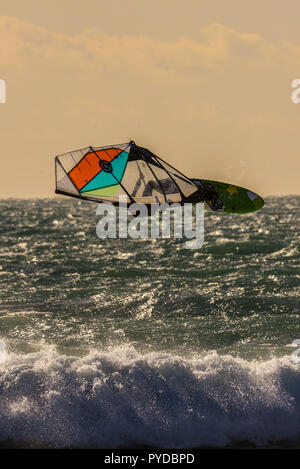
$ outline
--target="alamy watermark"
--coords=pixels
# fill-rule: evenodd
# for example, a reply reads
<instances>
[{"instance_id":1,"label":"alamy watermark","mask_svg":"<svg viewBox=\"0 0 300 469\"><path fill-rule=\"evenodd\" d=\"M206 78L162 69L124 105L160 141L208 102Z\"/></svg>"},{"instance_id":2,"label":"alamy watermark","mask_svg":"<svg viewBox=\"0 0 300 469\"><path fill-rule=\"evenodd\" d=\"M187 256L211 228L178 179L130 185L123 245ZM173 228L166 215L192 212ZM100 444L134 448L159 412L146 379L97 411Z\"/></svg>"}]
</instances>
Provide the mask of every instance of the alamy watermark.
<instances>
[{"instance_id":1,"label":"alamy watermark","mask_svg":"<svg viewBox=\"0 0 300 469\"><path fill-rule=\"evenodd\" d=\"M296 350L292 352L291 357L292 361L297 364L300 363L300 339L296 339L292 342L291 346L296 348Z\"/></svg>"},{"instance_id":2,"label":"alamy watermark","mask_svg":"<svg viewBox=\"0 0 300 469\"><path fill-rule=\"evenodd\" d=\"M193 210L193 204L187 203L181 205L178 203L169 204L165 203L160 204L156 203L148 206L141 203L133 203L127 206L127 198L123 196L119 196L119 208L109 203L102 203L97 206L96 215L101 217L96 226L96 233L99 238L129 238L136 239L140 238L144 239L149 238L186 238L185 247L189 249L197 249L201 248L204 242L204 204L200 203L196 204Z\"/></svg>"},{"instance_id":3,"label":"alamy watermark","mask_svg":"<svg viewBox=\"0 0 300 469\"><path fill-rule=\"evenodd\" d=\"M4 341L2 340L0 340L0 365L5 363L6 361L6 346Z\"/></svg>"},{"instance_id":4,"label":"alamy watermark","mask_svg":"<svg viewBox=\"0 0 300 469\"><path fill-rule=\"evenodd\" d=\"M295 89L294 90L291 94L291 99L294 104L296 104L300 103L300 79L298 78L299 79L294 79L291 84L291 87Z\"/></svg>"},{"instance_id":5,"label":"alamy watermark","mask_svg":"<svg viewBox=\"0 0 300 469\"><path fill-rule=\"evenodd\" d=\"M6 84L4 80L2 79L0 79L0 103L6 103Z\"/></svg>"}]
</instances>

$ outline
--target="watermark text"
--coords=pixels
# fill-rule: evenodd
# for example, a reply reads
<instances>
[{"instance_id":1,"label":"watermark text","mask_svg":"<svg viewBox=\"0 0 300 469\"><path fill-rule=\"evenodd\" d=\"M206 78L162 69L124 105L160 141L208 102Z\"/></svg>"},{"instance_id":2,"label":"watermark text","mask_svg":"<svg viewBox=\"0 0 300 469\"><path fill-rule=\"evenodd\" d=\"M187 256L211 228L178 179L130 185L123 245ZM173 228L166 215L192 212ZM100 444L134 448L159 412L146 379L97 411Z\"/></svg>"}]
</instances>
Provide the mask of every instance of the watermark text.
<instances>
[{"instance_id":1,"label":"watermark text","mask_svg":"<svg viewBox=\"0 0 300 469\"><path fill-rule=\"evenodd\" d=\"M0 365L5 363L6 361L6 345L4 341L2 340L0 340Z\"/></svg>"},{"instance_id":2,"label":"watermark text","mask_svg":"<svg viewBox=\"0 0 300 469\"><path fill-rule=\"evenodd\" d=\"M294 88L294 90L291 94L291 99L294 104L296 104L300 103L300 79L298 78L299 79L294 79L291 84L292 88Z\"/></svg>"},{"instance_id":3,"label":"watermark text","mask_svg":"<svg viewBox=\"0 0 300 469\"><path fill-rule=\"evenodd\" d=\"M6 84L4 80L2 79L0 79L0 103L4 104L5 102L6 104Z\"/></svg>"},{"instance_id":4,"label":"watermark text","mask_svg":"<svg viewBox=\"0 0 300 469\"><path fill-rule=\"evenodd\" d=\"M186 238L185 247L189 249L197 249L201 248L204 242L204 203L199 203L194 206L190 203L186 203L182 205L175 203L170 204L164 203L161 204L157 203L147 206L141 203L132 203L127 208L126 197L120 195L119 200L119 208L109 203L102 203L97 206L96 215L101 217L96 226L96 233L99 238L129 238L136 239L140 238L144 239L151 238Z\"/></svg>"}]
</instances>

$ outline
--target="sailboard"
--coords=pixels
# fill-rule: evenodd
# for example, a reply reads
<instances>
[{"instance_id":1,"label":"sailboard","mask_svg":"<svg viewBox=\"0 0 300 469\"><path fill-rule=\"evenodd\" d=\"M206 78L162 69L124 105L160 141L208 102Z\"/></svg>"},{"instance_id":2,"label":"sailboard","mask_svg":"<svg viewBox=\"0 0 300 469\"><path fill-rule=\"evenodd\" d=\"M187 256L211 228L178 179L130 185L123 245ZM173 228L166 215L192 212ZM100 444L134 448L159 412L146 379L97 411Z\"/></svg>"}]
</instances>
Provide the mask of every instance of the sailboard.
<instances>
[{"instance_id":1,"label":"sailboard","mask_svg":"<svg viewBox=\"0 0 300 469\"><path fill-rule=\"evenodd\" d=\"M147 149L139 146L132 141L124 144L101 147L88 147L60 155L55 158L56 182L56 193L96 202L110 202L118 205L120 195L127 205L134 202L149 205L156 203L172 203L177 202L181 203L193 201L193 194L199 193L197 185L184 175Z\"/></svg>"},{"instance_id":2,"label":"sailboard","mask_svg":"<svg viewBox=\"0 0 300 469\"><path fill-rule=\"evenodd\" d=\"M229 213L246 213L256 211L262 208L264 204L264 199L251 190L238 186L226 183L216 181L201 179L193 179L192 180L199 188L201 190L206 203L211 210L216 211L223 211Z\"/></svg>"}]
</instances>

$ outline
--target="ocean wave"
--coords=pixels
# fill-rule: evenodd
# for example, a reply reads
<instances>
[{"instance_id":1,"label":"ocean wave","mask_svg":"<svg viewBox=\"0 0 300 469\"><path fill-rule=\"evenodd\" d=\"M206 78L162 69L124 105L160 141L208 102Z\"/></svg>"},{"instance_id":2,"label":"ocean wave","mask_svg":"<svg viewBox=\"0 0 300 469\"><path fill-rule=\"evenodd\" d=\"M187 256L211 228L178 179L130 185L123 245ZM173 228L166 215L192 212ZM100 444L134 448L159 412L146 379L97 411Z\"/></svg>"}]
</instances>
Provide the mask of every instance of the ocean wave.
<instances>
[{"instance_id":1,"label":"ocean wave","mask_svg":"<svg viewBox=\"0 0 300 469\"><path fill-rule=\"evenodd\" d=\"M60 355L54 347L45 346L38 352L23 355L9 354L6 363L0 366L0 441L13 441L34 442L41 446L68 447L98 447L111 448L136 446L168 448L184 448L204 446L223 446L245 441L260 445L287 439L298 439L300 434L300 366L292 362L290 357L265 361L248 361L228 355L221 356L214 352L207 355L187 359L168 353L154 353L142 354L129 345L103 351L94 350L84 357Z\"/></svg>"}]
</instances>

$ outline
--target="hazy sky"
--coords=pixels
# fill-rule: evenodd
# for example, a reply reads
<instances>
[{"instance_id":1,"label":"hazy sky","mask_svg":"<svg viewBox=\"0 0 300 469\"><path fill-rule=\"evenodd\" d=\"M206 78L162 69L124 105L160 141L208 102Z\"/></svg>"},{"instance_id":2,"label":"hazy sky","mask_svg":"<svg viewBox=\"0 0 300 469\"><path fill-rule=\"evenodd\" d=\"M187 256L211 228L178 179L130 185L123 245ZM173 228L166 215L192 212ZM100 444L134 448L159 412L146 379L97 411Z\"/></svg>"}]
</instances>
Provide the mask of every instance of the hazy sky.
<instances>
[{"instance_id":1,"label":"hazy sky","mask_svg":"<svg viewBox=\"0 0 300 469\"><path fill-rule=\"evenodd\" d=\"M189 176L227 181L248 187L264 196L269 195L299 193L300 158L297 151L300 138L300 105L291 102L291 80L300 77L300 1L252 0L151 0L0 0L0 79L5 80L7 88L7 104L0 104L1 172L0 197L46 197L54 194L54 155L90 145L121 143L134 139L140 145L147 146Z\"/></svg>"}]
</instances>

